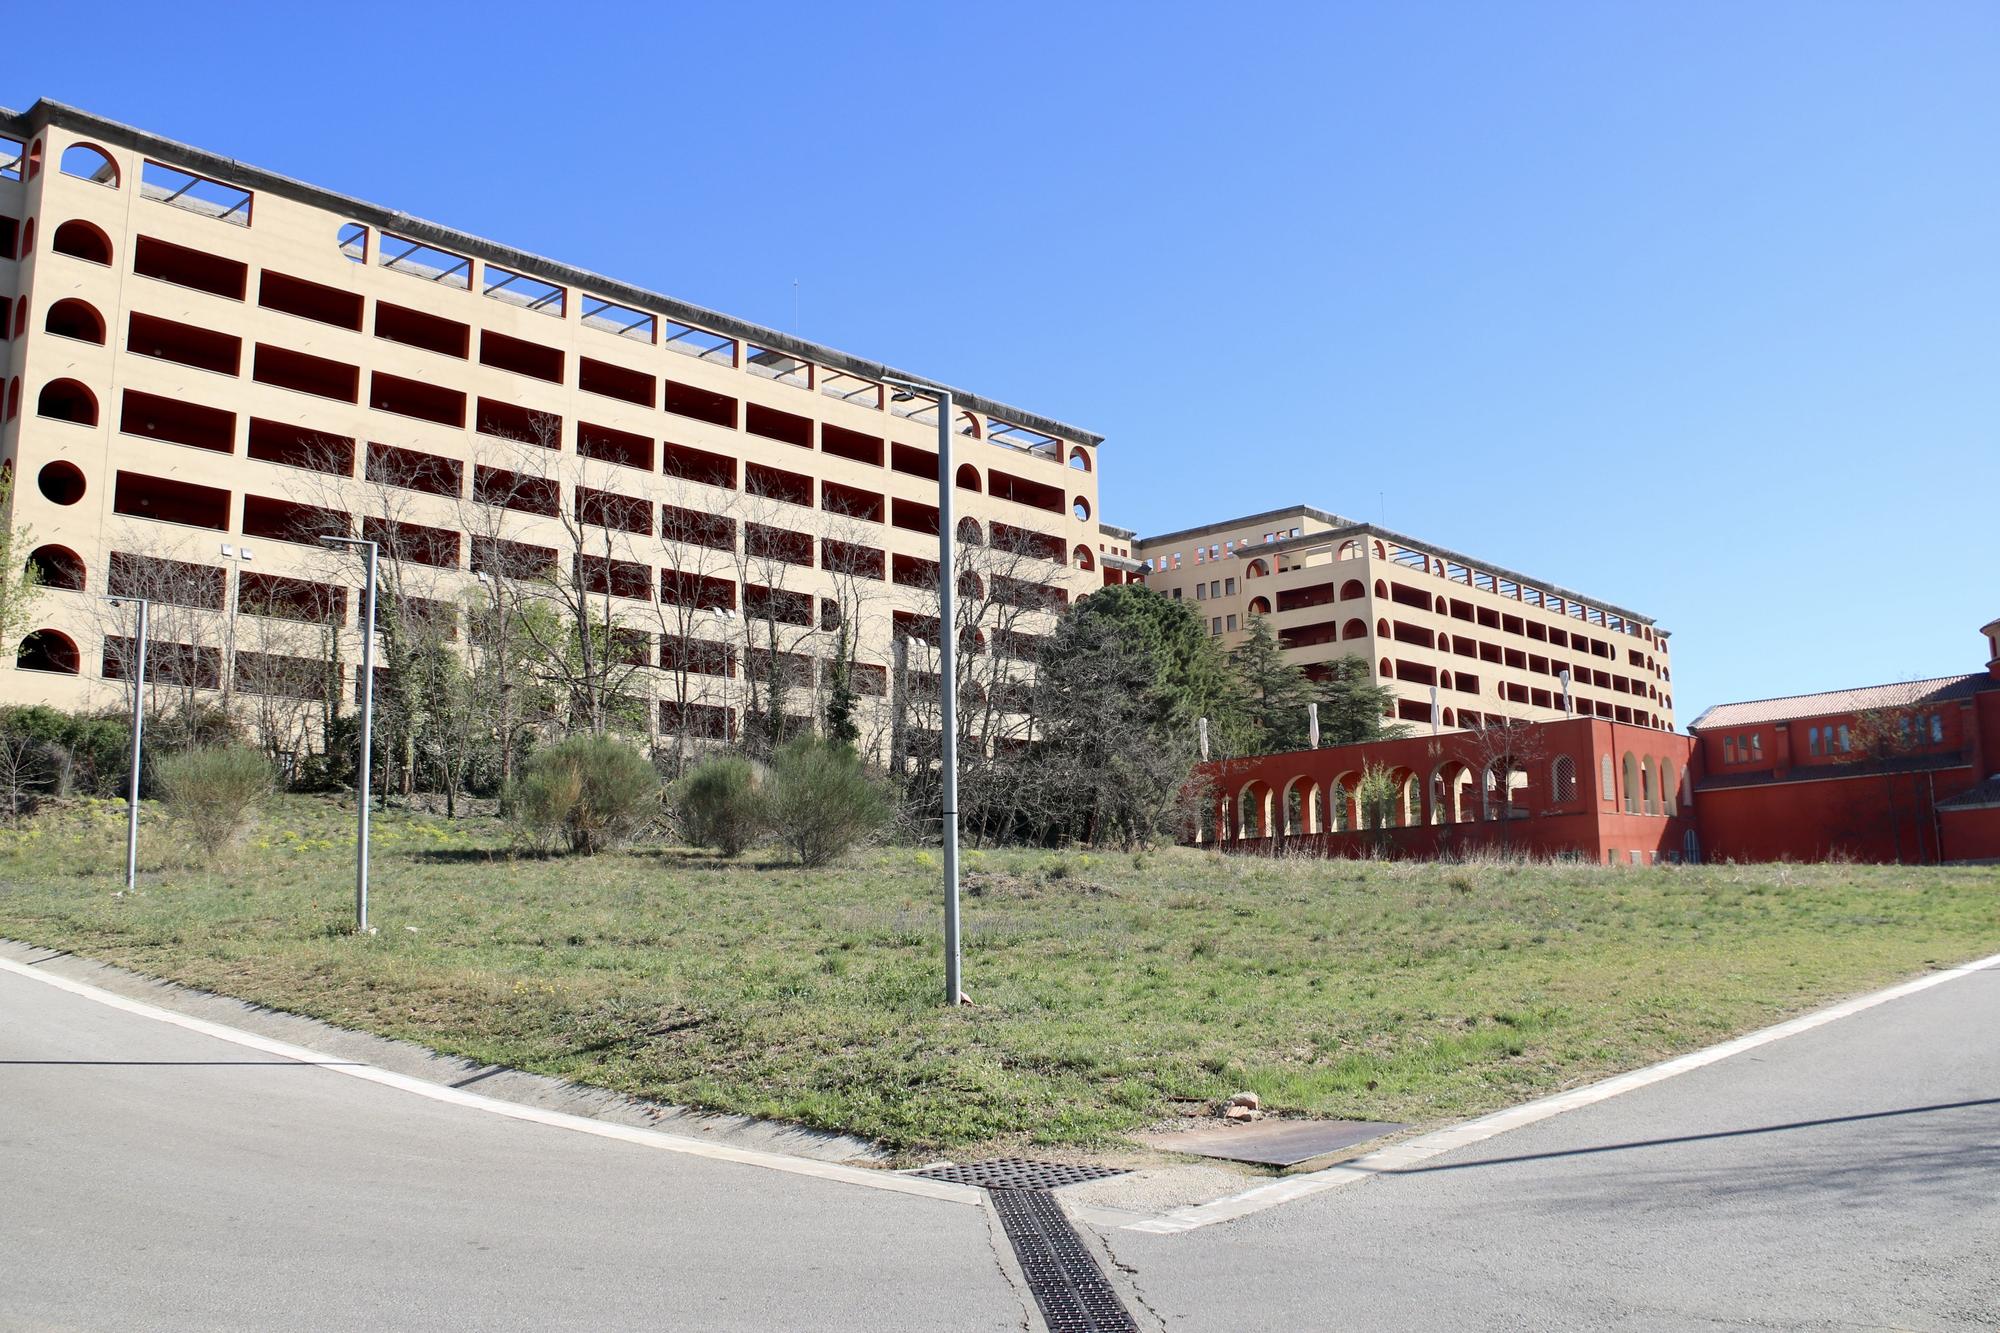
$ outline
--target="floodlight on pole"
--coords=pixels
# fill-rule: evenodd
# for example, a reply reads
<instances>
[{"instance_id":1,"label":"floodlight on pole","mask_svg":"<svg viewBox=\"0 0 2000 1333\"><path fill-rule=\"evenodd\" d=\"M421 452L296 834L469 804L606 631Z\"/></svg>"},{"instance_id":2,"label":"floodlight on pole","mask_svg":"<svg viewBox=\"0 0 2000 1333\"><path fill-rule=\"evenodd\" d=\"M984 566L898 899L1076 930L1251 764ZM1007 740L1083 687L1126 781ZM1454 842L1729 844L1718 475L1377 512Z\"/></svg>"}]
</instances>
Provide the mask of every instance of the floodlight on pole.
<instances>
[{"instance_id":1,"label":"floodlight on pole","mask_svg":"<svg viewBox=\"0 0 2000 1333\"><path fill-rule=\"evenodd\" d=\"M143 693L145 688L150 601L144 598L106 597L105 601L114 605L136 605L136 659L132 676L133 692L128 797L128 828L125 890L135 890L143 723Z\"/></svg>"},{"instance_id":2,"label":"floodlight on pole","mask_svg":"<svg viewBox=\"0 0 2000 1333\"><path fill-rule=\"evenodd\" d=\"M884 382L894 390L894 401L910 401L922 396L936 400L938 415L938 572L940 691L942 703L940 772L941 788L946 1003L953 1007L965 1002L962 990L958 867L957 748L956 724L957 710L954 539L954 470L952 460L953 397L949 390L888 377Z\"/></svg>"},{"instance_id":3,"label":"floodlight on pole","mask_svg":"<svg viewBox=\"0 0 2000 1333\"><path fill-rule=\"evenodd\" d=\"M327 545L365 550L364 610L360 628L362 633L361 692L361 729L357 770L356 931L363 934L370 931L368 920L370 807L372 780L373 653L375 631L376 585L379 546L374 541L325 534L318 540Z\"/></svg>"}]
</instances>

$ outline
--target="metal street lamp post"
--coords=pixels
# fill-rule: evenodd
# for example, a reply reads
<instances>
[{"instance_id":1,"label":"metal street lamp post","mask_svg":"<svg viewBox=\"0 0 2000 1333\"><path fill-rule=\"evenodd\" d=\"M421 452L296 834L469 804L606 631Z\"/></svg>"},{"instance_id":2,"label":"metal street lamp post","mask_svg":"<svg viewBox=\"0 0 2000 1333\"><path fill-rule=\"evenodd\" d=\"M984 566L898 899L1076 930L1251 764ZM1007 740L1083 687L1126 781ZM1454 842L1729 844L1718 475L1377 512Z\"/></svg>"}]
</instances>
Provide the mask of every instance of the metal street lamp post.
<instances>
[{"instance_id":1,"label":"metal street lamp post","mask_svg":"<svg viewBox=\"0 0 2000 1333\"><path fill-rule=\"evenodd\" d=\"M940 690L942 704L940 774L941 784L946 1003L951 1006L962 1004L959 892L959 841L957 795L957 710L954 541L956 524L953 517L954 471L952 460L953 397L948 390L890 378L884 381L896 391L896 401L908 401L920 396L935 399L938 411L938 570Z\"/></svg>"},{"instance_id":2,"label":"metal street lamp post","mask_svg":"<svg viewBox=\"0 0 2000 1333\"><path fill-rule=\"evenodd\" d=\"M133 703L128 801L128 828L125 890L135 889L143 726L143 708L149 629L150 601L143 598L107 597L106 601L114 605L131 604L136 606L136 661L133 672Z\"/></svg>"},{"instance_id":3,"label":"metal street lamp post","mask_svg":"<svg viewBox=\"0 0 2000 1333\"><path fill-rule=\"evenodd\" d=\"M356 888L356 933L368 933L368 919L370 807L372 788L373 653L375 632L376 584L378 549L377 542L346 537L322 536L320 542L329 545L364 549L366 566L362 631L361 693L361 725L357 777L358 810Z\"/></svg>"}]
</instances>

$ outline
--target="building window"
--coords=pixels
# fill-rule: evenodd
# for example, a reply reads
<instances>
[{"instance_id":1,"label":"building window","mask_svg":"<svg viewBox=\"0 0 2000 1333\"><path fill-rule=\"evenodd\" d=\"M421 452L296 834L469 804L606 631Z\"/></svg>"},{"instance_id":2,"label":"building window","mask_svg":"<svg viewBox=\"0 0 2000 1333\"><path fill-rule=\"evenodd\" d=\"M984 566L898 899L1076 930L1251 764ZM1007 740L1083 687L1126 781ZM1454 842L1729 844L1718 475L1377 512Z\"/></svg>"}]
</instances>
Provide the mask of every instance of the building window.
<instances>
[{"instance_id":1,"label":"building window","mask_svg":"<svg viewBox=\"0 0 2000 1333\"><path fill-rule=\"evenodd\" d=\"M1944 738L1941 715L1933 714L1929 718L1930 728L1930 738L1933 743L1942 743Z\"/></svg>"},{"instance_id":2,"label":"building window","mask_svg":"<svg viewBox=\"0 0 2000 1333\"><path fill-rule=\"evenodd\" d=\"M1225 580L1225 595L1234 595L1237 590L1235 577L1230 577Z\"/></svg>"},{"instance_id":3,"label":"building window","mask_svg":"<svg viewBox=\"0 0 2000 1333\"><path fill-rule=\"evenodd\" d=\"M1235 614L1231 614L1226 617L1227 629L1234 632L1238 627L1238 618Z\"/></svg>"},{"instance_id":4,"label":"building window","mask_svg":"<svg viewBox=\"0 0 2000 1333\"><path fill-rule=\"evenodd\" d=\"M1737 745L1734 737L1726 737L1724 744L1724 758L1725 764L1736 764L1737 760Z\"/></svg>"},{"instance_id":5,"label":"building window","mask_svg":"<svg viewBox=\"0 0 2000 1333\"><path fill-rule=\"evenodd\" d=\"M1820 752L1820 732L1818 726L1808 728L1808 747L1810 755L1817 756Z\"/></svg>"},{"instance_id":6,"label":"building window","mask_svg":"<svg viewBox=\"0 0 2000 1333\"><path fill-rule=\"evenodd\" d=\"M1847 753L1851 750L1849 729L1847 725L1843 724L1838 727L1838 737L1839 749L1841 753Z\"/></svg>"},{"instance_id":7,"label":"building window","mask_svg":"<svg viewBox=\"0 0 2000 1333\"><path fill-rule=\"evenodd\" d=\"M1214 617L1212 620L1212 635L1219 636L1222 632L1222 621L1220 617Z\"/></svg>"},{"instance_id":8,"label":"building window","mask_svg":"<svg viewBox=\"0 0 2000 1333\"><path fill-rule=\"evenodd\" d=\"M1183 600L1183 589L1177 587L1172 590L1172 600Z\"/></svg>"},{"instance_id":9,"label":"building window","mask_svg":"<svg viewBox=\"0 0 2000 1333\"><path fill-rule=\"evenodd\" d=\"M1750 749L1752 759L1762 760L1761 733L1753 733L1750 738Z\"/></svg>"}]
</instances>

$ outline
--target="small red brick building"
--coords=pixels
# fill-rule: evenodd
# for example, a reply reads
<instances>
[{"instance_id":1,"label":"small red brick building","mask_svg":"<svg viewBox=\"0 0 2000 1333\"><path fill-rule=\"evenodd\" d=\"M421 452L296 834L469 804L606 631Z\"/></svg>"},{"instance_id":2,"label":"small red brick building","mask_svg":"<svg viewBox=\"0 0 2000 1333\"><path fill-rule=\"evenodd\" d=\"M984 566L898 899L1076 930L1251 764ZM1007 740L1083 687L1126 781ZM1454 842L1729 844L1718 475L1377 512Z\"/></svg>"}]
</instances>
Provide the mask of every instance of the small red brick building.
<instances>
[{"instance_id":1,"label":"small red brick building","mask_svg":"<svg viewBox=\"0 0 2000 1333\"><path fill-rule=\"evenodd\" d=\"M1714 706L1689 727L1696 740L1701 839L1712 859L1815 861L1842 857L1871 862L1929 863L2000 858L2000 620L1984 626L1989 661L1985 672Z\"/></svg>"},{"instance_id":2,"label":"small red brick building","mask_svg":"<svg viewBox=\"0 0 2000 1333\"><path fill-rule=\"evenodd\" d=\"M1688 798L1691 739L1658 729L1582 717L1473 730L1463 730L1217 762L1201 766L1214 785L1214 801L1195 839L1232 852L1440 858L1483 849L1625 864L1700 858L1701 844ZM1365 768L1378 766L1389 773L1398 794L1381 827L1367 828L1355 795Z\"/></svg>"}]
</instances>

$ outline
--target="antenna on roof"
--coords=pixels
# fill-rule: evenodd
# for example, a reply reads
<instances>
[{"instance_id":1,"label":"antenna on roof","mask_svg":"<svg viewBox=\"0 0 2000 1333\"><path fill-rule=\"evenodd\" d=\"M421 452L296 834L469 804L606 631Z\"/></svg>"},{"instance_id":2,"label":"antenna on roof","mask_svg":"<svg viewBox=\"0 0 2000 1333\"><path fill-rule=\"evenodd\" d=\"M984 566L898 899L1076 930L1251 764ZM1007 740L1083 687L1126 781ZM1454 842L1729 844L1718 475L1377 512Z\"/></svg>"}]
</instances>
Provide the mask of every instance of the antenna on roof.
<instances>
[{"instance_id":1,"label":"antenna on roof","mask_svg":"<svg viewBox=\"0 0 2000 1333\"><path fill-rule=\"evenodd\" d=\"M793 332L796 337L799 333L799 316L800 282L796 277L793 282L794 306Z\"/></svg>"}]
</instances>

